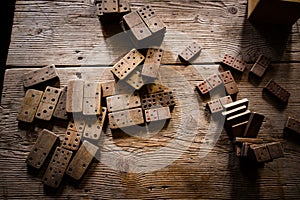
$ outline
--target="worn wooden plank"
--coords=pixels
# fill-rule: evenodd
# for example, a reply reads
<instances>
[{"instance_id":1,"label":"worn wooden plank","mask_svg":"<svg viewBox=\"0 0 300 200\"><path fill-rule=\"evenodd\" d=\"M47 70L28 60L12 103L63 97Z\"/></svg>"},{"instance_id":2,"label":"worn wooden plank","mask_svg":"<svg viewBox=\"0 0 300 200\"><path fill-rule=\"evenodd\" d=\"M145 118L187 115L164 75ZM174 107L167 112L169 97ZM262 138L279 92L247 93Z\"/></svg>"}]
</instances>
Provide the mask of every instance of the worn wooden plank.
<instances>
[{"instance_id":1,"label":"worn wooden plank","mask_svg":"<svg viewBox=\"0 0 300 200\"><path fill-rule=\"evenodd\" d=\"M254 26L246 20L246 10L247 0L235 1L230 0L208 1L189 0L185 1L178 0L170 1L165 0L159 1L131 0L132 11L137 9L148 3L155 9L156 13L164 22L167 26L167 30L162 47L165 52L162 59L162 64L178 62L178 55L192 40L196 40L202 47L202 54L192 63L213 62L221 61L225 53L242 56L243 60L254 62L261 53L269 57L274 61L300 61L299 22L294 25L290 32L280 27ZM92 64L113 65L121 56L126 54L132 47L128 39L124 39L124 34L119 34L122 29L111 29L102 27L98 19L95 6L88 0L79 1L75 0L59 1L53 1L49 0L39 1L17 0L10 46L6 65L17 66L43 66L53 62L57 65L83 65Z\"/></svg>"}]
</instances>

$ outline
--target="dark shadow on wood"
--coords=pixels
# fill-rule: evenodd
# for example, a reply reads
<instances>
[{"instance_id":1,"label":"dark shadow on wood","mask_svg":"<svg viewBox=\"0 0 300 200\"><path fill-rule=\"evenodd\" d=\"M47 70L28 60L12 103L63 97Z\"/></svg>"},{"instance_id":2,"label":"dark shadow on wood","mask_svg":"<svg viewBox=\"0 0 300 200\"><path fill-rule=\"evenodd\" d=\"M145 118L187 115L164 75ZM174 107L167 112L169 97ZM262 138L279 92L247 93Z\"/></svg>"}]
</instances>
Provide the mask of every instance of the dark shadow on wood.
<instances>
[{"instance_id":1,"label":"dark shadow on wood","mask_svg":"<svg viewBox=\"0 0 300 200\"><path fill-rule=\"evenodd\" d=\"M13 20L15 5L15 0L4 0L0 1L0 24L1 28L0 35L0 95L0 100L1 102L3 85L4 75L5 69L7 56L10 42L12 28Z\"/></svg>"}]
</instances>

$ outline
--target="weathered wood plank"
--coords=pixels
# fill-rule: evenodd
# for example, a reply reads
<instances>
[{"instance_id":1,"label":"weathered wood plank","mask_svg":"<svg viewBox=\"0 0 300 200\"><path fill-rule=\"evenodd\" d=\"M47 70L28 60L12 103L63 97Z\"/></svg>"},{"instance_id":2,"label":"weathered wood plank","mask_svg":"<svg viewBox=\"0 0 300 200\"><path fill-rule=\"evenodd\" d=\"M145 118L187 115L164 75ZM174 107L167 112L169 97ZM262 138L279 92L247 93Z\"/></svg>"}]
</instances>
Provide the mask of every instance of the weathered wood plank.
<instances>
[{"instance_id":1,"label":"weathered wood plank","mask_svg":"<svg viewBox=\"0 0 300 200\"><path fill-rule=\"evenodd\" d=\"M133 47L124 34L120 34L121 28L117 26L103 27L97 18L95 6L88 0L79 1L75 0L59 1L53 1L47 0L39 1L17 0L10 47L7 62L8 66L42 66L50 64L74 66L95 65L112 65ZM275 61L300 61L299 21L292 27L291 31L287 31L281 27L269 27L265 26L259 27L251 25L246 18L246 12L247 0L235 1L230 0L210 1L200 1L196 0L182 1L178 0L172 1L158 1L152 0L146 2L152 5L158 16L167 24L167 32L162 47L165 52L162 59L162 64L179 63L177 56L192 40L196 40L203 48L201 54L193 63L209 63L221 61L225 53L242 56L243 60L254 62L261 53ZM138 0L130 1L133 10L143 7L146 1Z\"/></svg>"},{"instance_id":2,"label":"weathered wood plank","mask_svg":"<svg viewBox=\"0 0 300 200\"><path fill-rule=\"evenodd\" d=\"M16 118L24 92L21 79L15 78L32 69L11 69L6 71L1 105L0 126L0 178L0 196L5 199L24 199L43 198L48 199L83 198L118 199L132 198L143 199L156 198L185 199L189 198L204 199L259 199L286 199L297 198L300 194L299 162L300 148L298 144L283 137L283 128L288 115L299 117L300 106L299 89L300 78L299 67L295 64L278 64L270 67L262 81L256 85L248 81L248 72L251 66L247 66L246 72L240 78L233 74L238 82L240 91L237 98L249 98L249 109L266 115L259 137L269 140L279 141L284 144L285 152L285 157L266 164L264 168L259 169L241 168L225 132L221 133L220 138L216 125L204 109L207 102L217 97L217 93L206 99L201 98L194 88L199 81L218 71L218 65L188 66L162 66L160 73L163 83L173 91L176 99L176 105L172 113L172 118L167 128L156 134L139 132L130 132L126 134L118 132L112 132L108 129L102 135L99 142L100 147L99 162L93 162L81 182L75 184L69 179L64 179L61 188L57 191L49 191L43 188L41 180L42 172L30 173L26 166L25 160L37 136L37 131L45 127L63 137L68 123L62 124L56 120L46 124L39 122L28 127L18 126ZM58 70L61 88L67 84L68 79L73 79L79 75L85 79L101 81L113 79L110 68L66 68ZM266 81L271 78L276 80L292 93L288 106L283 108L264 96L262 99L262 90ZM168 76L172 71L172 77Z\"/></svg>"}]
</instances>

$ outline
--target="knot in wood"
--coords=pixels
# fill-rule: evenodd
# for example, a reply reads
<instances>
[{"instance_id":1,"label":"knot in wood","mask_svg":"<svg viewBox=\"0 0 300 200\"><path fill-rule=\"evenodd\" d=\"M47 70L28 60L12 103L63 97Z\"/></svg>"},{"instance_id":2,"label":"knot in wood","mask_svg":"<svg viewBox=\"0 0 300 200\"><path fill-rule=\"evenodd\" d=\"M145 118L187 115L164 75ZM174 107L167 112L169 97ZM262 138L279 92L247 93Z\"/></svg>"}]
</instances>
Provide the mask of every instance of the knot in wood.
<instances>
[{"instance_id":1,"label":"knot in wood","mask_svg":"<svg viewBox=\"0 0 300 200\"><path fill-rule=\"evenodd\" d=\"M228 8L228 12L232 14L236 14L238 10L236 7L231 6L231 7Z\"/></svg>"}]
</instances>

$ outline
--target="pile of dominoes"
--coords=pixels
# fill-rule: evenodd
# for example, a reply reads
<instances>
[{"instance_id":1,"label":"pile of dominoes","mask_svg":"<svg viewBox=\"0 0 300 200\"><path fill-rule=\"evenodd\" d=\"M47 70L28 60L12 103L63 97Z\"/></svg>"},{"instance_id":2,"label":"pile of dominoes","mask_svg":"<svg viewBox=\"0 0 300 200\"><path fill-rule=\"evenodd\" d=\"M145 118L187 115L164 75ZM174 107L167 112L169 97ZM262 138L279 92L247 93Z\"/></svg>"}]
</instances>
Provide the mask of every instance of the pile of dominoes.
<instances>
[{"instance_id":1,"label":"pile of dominoes","mask_svg":"<svg viewBox=\"0 0 300 200\"><path fill-rule=\"evenodd\" d=\"M136 47L141 45L145 46L152 45L155 43L161 43L164 37L166 30L166 26L163 22L157 15L154 10L150 5L146 5L136 11L131 11L130 5L127 0L96 0L95 4L97 8L97 13L100 20L104 25L108 24L109 25L114 22L120 23L123 30L129 37Z\"/></svg>"},{"instance_id":2,"label":"pile of dominoes","mask_svg":"<svg viewBox=\"0 0 300 200\"><path fill-rule=\"evenodd\" d=\"M115 64L111 70L115 77L115 80L101 82L78 79L72 79L68 81L68 85L62 89L50 86L47 86L44 91L33 89L36 85L45 84L50 80L59 78L57 71L54 65L50 65L40 69L25 74L23 82L24 86L27 90L19 113L17 119L22 122L31 123L36 119L38 120L49 121L54 117L58 119L70 120L63 139L58 143L58 136L54 133L46 129L41 132L27 159L27 164L39 170L54 147L55 151L44 175L43 183L51 187L58 187L65 173L77 180L81 179L87 168L99 149L97 141L99 140L107 120L109 129L120 129L138 125L147 126L147 124L159 121L171 120L171 112L175 104L173 92L159 82L158 78L161 58L163 53L162 49L154 48L149 48L146 53L146 57L137 50L133 49L129 52Z\"/></svg>"},{"instance_id":3,"label":"pile of dominoes","mask_svg":"<svg viewBox=\"0 0 300 200\"><path fill-rule=\"evenodd\" d=\"M260 163L272 161L274 159L283 157L283 148L279 142L266 143L261 139L256 138L264 120L264 115L255 112L251 112L248 108L249 102L246 98L239 100L233 102L231 95L236 95L239 91L238 86L230 70L216 74L212 74L199 83L196 87L201 96L205 96L213 92L217 91L217 88L223 88L228 96L226 96L212 100L207 103L207 107L213 117L224 120L224 127L229 137L233 139L237 157L244 158ZM269 94L281 103L286 104L291 94L275 82L275 81L270 80L262 91ZM246 63L240 59L226 53L221 63L226 67L237 72L244 72L246 67ZM267 57L260 55L255 63L250 70L250 74L260 78L264 75L271 61ZM295 121L290 117L287 126L292 128L285 128L289 130L295 129L297 130ZM289 121L293 121L293 123L289 122Z\"/></svg>"}]
</instances>

